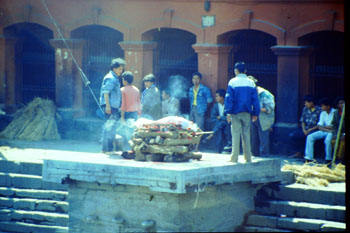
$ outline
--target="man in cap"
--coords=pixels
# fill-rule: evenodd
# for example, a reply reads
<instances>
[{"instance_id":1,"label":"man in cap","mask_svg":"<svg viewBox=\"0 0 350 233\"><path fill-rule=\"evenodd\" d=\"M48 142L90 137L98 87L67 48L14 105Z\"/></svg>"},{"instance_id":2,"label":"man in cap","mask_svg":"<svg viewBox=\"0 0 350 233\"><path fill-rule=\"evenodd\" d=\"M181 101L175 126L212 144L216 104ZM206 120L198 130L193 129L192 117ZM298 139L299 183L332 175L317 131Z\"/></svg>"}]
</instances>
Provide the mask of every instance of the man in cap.
<instances>
[{"instance_id":1,"label":"man in cap","mask_svg":"<svg viewBox=\"0 0 350 233\"><path fill-rule=\"evenodd\" d=\"M162 113L162 109L159 89L155 86L155 76L152 74L148 74L143 78L144 86L145 84L145 89L142 94L141 98L142 112L142 116L153 120L157 120L161 118Z\"/></svg>"}]
</instances>

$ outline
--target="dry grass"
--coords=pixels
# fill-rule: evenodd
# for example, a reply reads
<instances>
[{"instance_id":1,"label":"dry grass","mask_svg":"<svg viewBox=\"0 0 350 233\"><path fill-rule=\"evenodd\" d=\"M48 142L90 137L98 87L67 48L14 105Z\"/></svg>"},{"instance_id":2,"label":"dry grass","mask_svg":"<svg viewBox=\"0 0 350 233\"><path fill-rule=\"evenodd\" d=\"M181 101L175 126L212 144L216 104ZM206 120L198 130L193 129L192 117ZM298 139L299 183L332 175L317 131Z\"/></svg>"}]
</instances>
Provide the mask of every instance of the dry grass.
<instances>
[{"instance_id":1,"label":"dry grass","mask_svg":"<svg viewBox=\"0 0 350 233\"><path fill-rule=\"evenodd\" d=\"M327 186L331 182L345 182L345 167L342 163L337 164L334 168L331 169L326 166L328 165L323 165L312 163L306 163L302 165L287 164L282 167L282 171L292 171L296 176L296 182L305 184L313 186Z\"/></svg>"},{"instance_id":2,"label":"dry grass","mask_svg":"<svg viewBox=\"0 0 350 233\"><path fill-rule=\"evenodd\" d=\"M51 100L46 99L42 99L37 97L25 107L17 111L14 118L10 124L0 133L0 137L10 139L15 139L35 141L42 140L52 140L61 139L57 129L56 118L55 120L56 112L56 108L54 104Z\"/></svg>"}]
</instances>

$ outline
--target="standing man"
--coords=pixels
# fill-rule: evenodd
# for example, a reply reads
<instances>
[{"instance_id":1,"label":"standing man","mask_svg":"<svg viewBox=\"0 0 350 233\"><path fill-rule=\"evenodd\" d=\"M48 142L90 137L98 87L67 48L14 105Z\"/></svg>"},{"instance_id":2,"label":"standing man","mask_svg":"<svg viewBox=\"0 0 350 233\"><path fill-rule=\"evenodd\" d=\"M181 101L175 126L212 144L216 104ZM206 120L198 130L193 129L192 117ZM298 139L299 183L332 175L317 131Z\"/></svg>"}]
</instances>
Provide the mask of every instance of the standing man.
<instances>
[{"instance_id":1,"label":"standing man","mask_svg":"<svg viewBox=\"0 0 350 233\"><path fill-rule=\"evenodd\" d=\"M327 163L331 162L332 158L331 154L332 150L331 142L333 129L332 124L333 117L336 110L332 108L331 109L331 104L329 99L328 98L324 98L320 100L322 110L319 121L317 124L317 131L312 133L307 136L306 141L305 151L305 155L304 157L306 162L309 162L313 160L314 156L314 144L316 140L324 139L325 149L325 162Z\"/></svg>"},{"instance_id":2,"label":"standing man","mask_svg":"<svg viewBox=\"0 0 350 233\"><path fill-rule=\"evenodd\" d=\"M161 102L159 89L155 86L155 76L152 74L147 74L143 79L144 84L146 89L143 92L141 98L142 112L142 116L149 119L156 120L160 119L162 114Z\"/></svg>"},{"instance_id":3,"label":"standing man","mask_svg":"<svg viewBox=\"0 0 350 233\"><path fill-rule=\"evenodd\" d=\"M196 123L201 130L204 130L204 119L206 111L208 106L213 100L210 89L204 85L202 83L201 85L202 74L198 72L196 72L192 74L192 79L193 85L189 90L189 97L191 109L190 112L190 120Z\"/></svg>"},{"instance_id":4,"label":"standing man","mask_svg":"<svg viewBox=\"0 0 350 233\"><path fill-rule=\"evenodd\" d=\"M103 79L100 91L100 104L102 108L107 119L103 127L102 134L102 152L109 152L113 150L113 142L115 135L116 124L120 117L121 94L120 87L120 77L124 69L125 61L121 58L114 58L111 63L110 70Z\"/></svg>"},{"instance_id":5,"label":"standing man","mask_svg":"<svg viewBox=\"0 0 350 233\"><path fill-rule=\"evenodd\" d=\"M179 105L179 100L174 97L171 96L170 93L169 89L164 89L162 92L162 117L173 116L180 116Z\"/></svg>"},{"instance_id":6,"label":"standing man","mask_svg":"<svg viewBox=\"0 0 350 233\"><path fill-rule=\"evenodd\" d=\"M254 81L253 81L247 77L245 63L243 62L237 62L234 66L234 70L236 77L232 78L229 82L225 99L225 114L227 114L227 120L231 122L232 146L232 151L231 162L238 162L238 158L240 146L240 137L242 133L243 144L243 151L245 158L246 162L251 162L251 154L250 131L251 121L255 122L257 119L260 112L260 106L256 89Z\"/></svg>"},{"instance_id":7,"label":"standing man","mask_svg":"<svg viewBox=\"0 0 350 233\"><path fill-rule=\"evenodd\" d=\"M256 122L252 122L251 129L251 134L252 154L255 156L261 155L259 156L268 155L270 152L270 131L272 126L274 122L275 115L274 111L275 107L275 103L273 94L268 91L260 86L256 86L256 88L260 105L260 113ZM254 81L255 85L259 81L251 75L247 77Z\"/></svg>"}]
</instances>

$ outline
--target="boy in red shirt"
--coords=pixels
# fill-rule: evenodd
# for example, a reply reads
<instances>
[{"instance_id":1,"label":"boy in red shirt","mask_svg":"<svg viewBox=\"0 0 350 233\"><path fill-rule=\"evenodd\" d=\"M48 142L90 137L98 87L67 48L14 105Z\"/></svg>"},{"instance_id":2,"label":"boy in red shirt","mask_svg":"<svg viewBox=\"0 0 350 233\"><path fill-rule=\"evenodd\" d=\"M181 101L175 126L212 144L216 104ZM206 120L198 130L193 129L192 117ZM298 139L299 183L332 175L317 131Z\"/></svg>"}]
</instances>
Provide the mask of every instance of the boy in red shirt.
<instances>
[{"instance_id":1,"label":"boy in red shirt","mask_svg":"<svg viewBox=\"0 0 350 233\"><path fill-rule=\"evenodd\" d=\"M137 120L138 116L141 114L141 110L140 93L139 89L133 85L132 84L134 78L132 72L128 71L125 71L121 76L124 87L121 88L122 98L121 109L120 107L121 113L121 120L124 121L128 119L133 119Z\"/></svg>"}]
</instances>

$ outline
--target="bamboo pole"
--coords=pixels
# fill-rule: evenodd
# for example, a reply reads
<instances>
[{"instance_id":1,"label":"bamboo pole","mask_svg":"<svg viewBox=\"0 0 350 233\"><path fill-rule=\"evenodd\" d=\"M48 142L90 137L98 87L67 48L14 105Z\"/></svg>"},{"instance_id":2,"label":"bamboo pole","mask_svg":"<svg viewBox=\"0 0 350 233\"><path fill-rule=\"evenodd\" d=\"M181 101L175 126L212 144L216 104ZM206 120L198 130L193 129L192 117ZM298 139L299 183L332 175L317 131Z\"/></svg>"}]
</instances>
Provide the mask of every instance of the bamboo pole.
<instances>
[{"instance_id":1,"label":"bamboo pole","mask_svg":"<svg viewBox=\"0 0 350 233\"><path fill-rule=\"evenodd\" d=\"M332 169L334 166L335 160L338 147L341 131L344 119L345 113L345 103L343 106L342 113L339 125L338 127L336 140L334 148L332 163Z\"/></svg>"}]
</instances>

